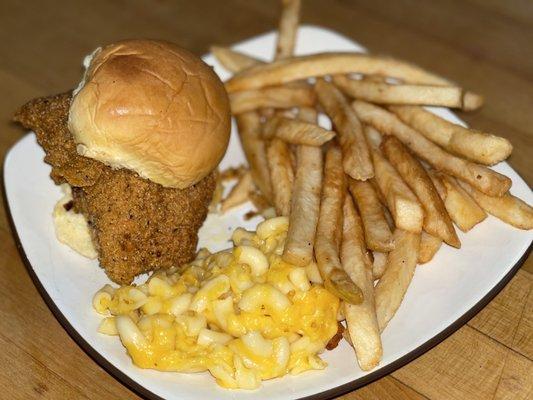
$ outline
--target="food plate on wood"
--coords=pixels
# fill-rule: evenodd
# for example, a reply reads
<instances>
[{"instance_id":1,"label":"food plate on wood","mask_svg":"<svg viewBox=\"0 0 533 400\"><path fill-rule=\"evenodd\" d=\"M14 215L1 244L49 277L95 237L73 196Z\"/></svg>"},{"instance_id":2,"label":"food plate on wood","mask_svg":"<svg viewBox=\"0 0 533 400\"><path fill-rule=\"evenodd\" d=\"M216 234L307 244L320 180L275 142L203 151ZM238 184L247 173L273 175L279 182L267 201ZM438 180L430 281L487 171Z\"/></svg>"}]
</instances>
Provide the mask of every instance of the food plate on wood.
<instances>
[{"instance_id":1,"label":"food plate on wood","mask_svg":"<svg viewBox=\"0 0 533 400\"><path fill-rule=\"evenodd\" d=\"M118 379L137 392L150 399L185 399L202 398L235 399L267 398L271 399L304 398L330 398L358 388L395 370L433 347L465 323L500 291L511 278L527 255L533 238L533 232L516 229L490 216L467 234L459 232L462 247L459 251L445 245L430 262L417 268L411 285L400 308L382 335L384 353L380 365L372 371L362 372L348 343L342 341L337 348L322 355L328 366L324 370L307 372L297 376L288 376L264 382L259 389L252 391L226 390L218 387L207 373L188 374L164 373L135 367L116 337L100 335L97 331L101 318L93 309L91 300L95 292L109 282L103 270L97 267L97 262L82 257L56 240L51 212L62 193L49 177L50 167L43 162L44 153L31 133L21 139L7 154L4 165L4 190L13 227L19 242L19 247L29 272L49 307L74 340L97 362ZM199 234L200 246L216 251L229 247L230 234L238 227L254 230L261 217L246 220L245 215L253 208L250 202L222 215L210 214ZM359 44L337 33L316 26L302 26L298 32L296 54L301 55L327 51L366 51ZM272 32L236 44L233 48L263 60L270 60L276 34ZM533 203L533 196L529 187L506 162L494 166L495 170L508 176L513 182L511 192L529 204ZM221 165L221 169L238 166L246 161L234 126L229 147ZM224 81L230 76L209 53L203 58ZM433 108L433 112L450 121L465 125L447 109Z\"/></svg>"}]
</instances>

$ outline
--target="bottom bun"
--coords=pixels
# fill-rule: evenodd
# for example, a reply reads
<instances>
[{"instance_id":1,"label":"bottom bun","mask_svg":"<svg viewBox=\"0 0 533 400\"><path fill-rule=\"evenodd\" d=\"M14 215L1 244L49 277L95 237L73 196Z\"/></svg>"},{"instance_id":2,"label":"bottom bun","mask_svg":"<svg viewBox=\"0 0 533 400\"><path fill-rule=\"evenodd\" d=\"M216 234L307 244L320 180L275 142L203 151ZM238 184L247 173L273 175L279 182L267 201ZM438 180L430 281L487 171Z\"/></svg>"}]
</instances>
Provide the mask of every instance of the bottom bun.
<instances>
[{"instance_id":1,"label":"bottom bun","mask_svg":"<svg viewBox=\"0 0 533 400\"><path fill-rule=\"evenodd\" d=\"M85 218L82 214L77 213L65 206L73 200L70 186L66 184L61 185L64 196L59 200L54 208L53 214L53 218L56 236L59 241L85 257L92 259L96 259L98 254L93 244L88 224Z\"/></svg>"}]
</instances>

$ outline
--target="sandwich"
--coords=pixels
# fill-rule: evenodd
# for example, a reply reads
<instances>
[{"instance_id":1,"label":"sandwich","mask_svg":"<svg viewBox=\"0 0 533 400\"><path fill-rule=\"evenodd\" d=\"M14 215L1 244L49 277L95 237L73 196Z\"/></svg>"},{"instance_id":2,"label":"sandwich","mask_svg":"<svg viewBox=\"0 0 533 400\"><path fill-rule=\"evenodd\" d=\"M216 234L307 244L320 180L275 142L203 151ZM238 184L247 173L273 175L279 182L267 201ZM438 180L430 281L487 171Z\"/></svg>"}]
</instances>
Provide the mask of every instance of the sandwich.
<instances>
[{"instance_id":1,"label":"sandwich","mask_svg":"<svg viewBox=\"0 0 533 400\"><path fill-rule=\"evenodd\" d=\"M86 256L96 257L110 279L119 284L129 284L137 274L181 265L193 259L198 241L198 231L206 217L216 184L217 168L228 146L231 125L229 101L222 82L209 66L190 52L171 43L151 40L127 40L99 48L84 60L85 73L78 87L67 93L31 100L17 112L14 119L33 131L45 154L44 161L52 166L50 176L55 183L64 187L65 195L53 212L56 223L56 232L62 241Z\"/></svg>"}]
</instances>

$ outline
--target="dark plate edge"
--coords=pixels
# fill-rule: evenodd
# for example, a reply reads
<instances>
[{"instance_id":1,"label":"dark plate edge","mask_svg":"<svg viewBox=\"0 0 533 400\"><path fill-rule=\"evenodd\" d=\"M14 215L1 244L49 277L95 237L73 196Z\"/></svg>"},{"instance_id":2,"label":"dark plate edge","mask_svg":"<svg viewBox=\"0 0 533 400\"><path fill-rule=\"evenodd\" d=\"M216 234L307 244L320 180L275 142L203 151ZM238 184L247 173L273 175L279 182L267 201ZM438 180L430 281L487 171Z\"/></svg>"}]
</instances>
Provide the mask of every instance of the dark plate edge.
<instances>
[{"instance_id":1,"label":"dark plate edge","mask_svg":"<svg viewBox=\"0 0 533 400\"><path fill-rule=\"evenodd\" d=\"M340 396L369 384L391 373L417 358L434 347L456 331L465 324L492 300L507 284L526 260L532 248L532 242L529 247L515 264L503 278L480 300L470 309L450 325L433 337L415 349L391 363L367 375L337 387L318 393L300 398L297 400L325 400ZM54 316L71 337L83 350L89 357L128 388L140 396L150 400L166 400L136 382L112 364L86 341L69 322L52 300L42 285L26 255L15 226L7 198L4 171L9 149L4 156L0 171L3 197L3 204L16 246L28 273L43 299ZM19 139L12 147L19 143Z\"/></svg>"},{"instance_id":2,"label":"dark plate edge","mask_svg":"<svg viewBox=\"0 0 533 400\"><path fill-rule=\"evenodd\" d=\"M18 144L26 135L25 135L10 148L5 154L0 170L2 187L3 203L4 207L11 231L13 237L20 256L27 271L39 293L46 304L56 319L76 343L87 355L107 372L117 379L128 388L140 396L152 400L166 400L148 390L130 378L108 361L85 340L69 322L67 319L55 304L42 285L26 255L14 223L8 201L4 173L6 160L10 150Z\"/></svg>"},{"instance_id":3,"label":"dark plate edge","mask_svg":"<svg viewBox=\"0 0 533 400\"><path fill-rule=\"evenodd\" d=\"M396 370L404 366L433 348L455 332L464 325L486 306L507 284L518 271L527 258L532 248L532 242L517 262L509 271L482 299L455 321L439 333L415 349L403 356L378 370L358 379L320 393L298 399L299 400L317 400L330 399L340 396L371 383L376 380L390 374Z\"/></svg>"}]
</instances>

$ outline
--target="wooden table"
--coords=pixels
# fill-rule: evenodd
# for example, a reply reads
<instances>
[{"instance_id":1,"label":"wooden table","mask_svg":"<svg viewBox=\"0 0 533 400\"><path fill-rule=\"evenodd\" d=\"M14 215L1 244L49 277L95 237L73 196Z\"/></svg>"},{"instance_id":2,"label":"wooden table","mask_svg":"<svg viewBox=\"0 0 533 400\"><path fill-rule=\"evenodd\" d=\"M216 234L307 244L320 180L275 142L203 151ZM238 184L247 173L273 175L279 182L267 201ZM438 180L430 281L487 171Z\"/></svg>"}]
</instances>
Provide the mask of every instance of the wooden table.
<instances>
[{"instance_id":1,"label":"wooden table","mask_svg":"<svg viewBox=\"0 0 533 400\"><path fill-rule=\"evenodd\" d=\"M303 22L329 27L357 40L372 50L410 60L485 95L487 105L477 113L460 115L472 126L508 137L516 147L510 162L529 183L533 182L532 154L533 137L533 2L526 0L451 0L436 2L421 0L326 1L304 0ZM17 107L30 98L60 92L74 87L80 79L80 60L98 45L125 38L138 37L162 38L176 42L201 55L213 43L226 45L275 28L277 18L277 2L236 0L154 1L97 0L41 1L3 0L0 5L0 102L1 124L0 149L2 154L25 133L8 120ZM349 399L531 399L533 394L533 263L530 257L515 277L491 303L465 326L432 350L394 373L342 398ZM133 399L138 397L105 372L80 349L57 322L36 291L17 253L3 208L0 212L0 376L0 398L19 399Z\"/></svg>"}]
</instances>

